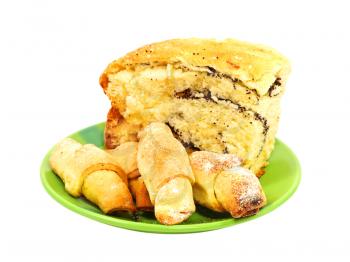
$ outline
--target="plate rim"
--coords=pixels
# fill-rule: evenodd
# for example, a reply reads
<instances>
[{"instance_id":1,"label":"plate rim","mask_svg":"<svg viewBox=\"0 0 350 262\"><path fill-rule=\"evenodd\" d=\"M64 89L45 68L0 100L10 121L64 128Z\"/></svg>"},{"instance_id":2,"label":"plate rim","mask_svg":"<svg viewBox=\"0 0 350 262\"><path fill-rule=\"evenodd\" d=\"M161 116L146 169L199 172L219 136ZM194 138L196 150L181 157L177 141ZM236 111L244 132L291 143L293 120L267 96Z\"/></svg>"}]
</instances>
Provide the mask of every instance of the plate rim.
<instances>
[{"instance_id":1,"label":"plate rim","mask_svg":"<svg viewBox=\"0 0 350 262\"><path fill-rule=\"evenodd\" d=\"M110 216L80 207L67 200L60 194L55 191L49 184L46 174L46 166L49 160L49 157L53 147L47 152L40 165L40 171L41 183L49 195L59 203L70 210L74 212L99 222L113 226L130 230L151 233L171 233L169 234L178 233L193 233L216 230L231 226L240 224L261 217L277 208L288 200L297 190L301 180L301 166L297 157L290 147L276 137L275 141L281 144L289 153L296 164L294 173L296 174L296 179L292 181L294 182L286 192L283 195L268 206L262 209L255 215L240 219L226 218L219 221L207 222L195 224L183 224L167 226L167 225L145 223L121 219L114 216ZM66 137L71 137L87 129L95 127L101 127L106 122L102 122L80 129Z\"/></svg>"}]
</instances>

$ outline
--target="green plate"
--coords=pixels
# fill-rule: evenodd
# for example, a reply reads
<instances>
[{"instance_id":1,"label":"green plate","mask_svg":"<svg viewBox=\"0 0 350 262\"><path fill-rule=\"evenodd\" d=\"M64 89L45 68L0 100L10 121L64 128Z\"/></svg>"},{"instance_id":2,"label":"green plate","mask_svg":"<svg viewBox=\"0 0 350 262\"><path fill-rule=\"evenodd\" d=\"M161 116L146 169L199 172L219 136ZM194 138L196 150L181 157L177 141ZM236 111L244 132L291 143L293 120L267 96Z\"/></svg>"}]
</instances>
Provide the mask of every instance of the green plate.
<instances>
[{"instance_id":1,"label":"green plate","mask_svg":"<svg viewBox=\"0 0 350 262\"><path fill-rule=\"evenodd\" d=\"M60 178L53 173L48 162L50 152L44 157L41 167L41 179L44 186L47 191L53 198L66 207L82 215L107 224L123 228L145 232L168 233L185 233L207 231L234 225L252 220L262 216L274 210L287 200L296 190L301 178L301 172L298 160L291 150L284 144L280 140L276 140L275 147L269 160L270 164L266 169L266 173L260 180L267 197L268 201L267 205L257 214L246 218L236 219L231 218L228 214L217 213L197 205L197 211L186 221L178 225L168 226L159 224L152 213L142 212L133 215L126 213L119 213L112 215L105 215L94 205L83 198L76 198L71 196L65 191L63 183ZM103 138L104 122L81 130L69 136L82 143L92 143L103 148Z\"/></svg>"}]
</instances>

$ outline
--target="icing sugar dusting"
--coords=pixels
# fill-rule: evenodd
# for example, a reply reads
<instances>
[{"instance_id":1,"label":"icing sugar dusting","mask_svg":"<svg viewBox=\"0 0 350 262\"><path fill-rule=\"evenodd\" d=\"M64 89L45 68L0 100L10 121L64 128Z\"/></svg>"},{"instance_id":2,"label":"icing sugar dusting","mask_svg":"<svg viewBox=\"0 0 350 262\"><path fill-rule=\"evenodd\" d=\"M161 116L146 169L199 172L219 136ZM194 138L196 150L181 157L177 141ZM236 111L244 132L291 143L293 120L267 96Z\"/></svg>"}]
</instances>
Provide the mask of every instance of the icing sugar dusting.
<instances>
[{"instance_id":1,"label":"icing sugar dusting","mask_svg":"<svg viewBox=\"0 0 350 262\"><path fill-rule=\"evenodd\" d=\"M191 154L191 161L194 166L199 169L202 170L207 173L212 172L219 172L228 169L232 168L241 164L241 160L236 156L232 154L221 154L212 152L204 151L197 151Z\"/></svg>"},{"instance_id":2,"label":"icing sugar dusting","mask_svg":"<svg viewBox=\"0 0 350 262\"><path fill-rule=\"evenodd\" d=\"M214 164L209 161L205 162L203 165L203 169L205 172L209 172L214 166Z\"/></svg>"},{"instance_id":3,"label":"icing sugar dusting","mask_svg":"<svg viewBox=\"0 0 350 262\"><path fill-rule=\"evenodd\" d=\"M230 171L235 173L238 177L237 181L237 185L236 185L240 192L239 199L240 205L245 206L256 206L260 204L263 200L261 196L261 186L258 178L249 170L242 167L235 167L230 169Z\"/></svg>"}]
</instances>

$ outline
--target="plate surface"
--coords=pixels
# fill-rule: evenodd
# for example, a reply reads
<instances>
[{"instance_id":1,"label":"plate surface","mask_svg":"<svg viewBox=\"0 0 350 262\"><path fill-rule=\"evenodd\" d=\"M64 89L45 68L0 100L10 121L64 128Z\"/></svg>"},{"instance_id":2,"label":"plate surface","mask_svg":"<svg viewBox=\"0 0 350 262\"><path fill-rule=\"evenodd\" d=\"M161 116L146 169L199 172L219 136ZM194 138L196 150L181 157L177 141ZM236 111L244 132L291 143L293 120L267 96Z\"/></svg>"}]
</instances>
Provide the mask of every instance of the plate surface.
<instances>
[{"instance_id":1,"label":"plate surface","mask_svg":"<svg viewBox=\"0 0 350 262\"><path fill-rule=\"evenodd\" d=\"M71 196L65 191L63 183L60 178L53 173L48 162L50 152L44 157L40 170L42 183L49 194L56 200L64 206L80 214L93 219L110 225L132 230L147 232L166 233L185 233L206 231L218 229L225 227L239 224L262 216L274 210L287 200L296 190L301 178L301 170L298 160L292 151L284 144L279 140L276 139L275 147L270 158L266 173L260 180L267 197L268 203L258 214L246 218L234 219L228 215L214 212L197 205L197 210L188 220L181 224L172 226L167 226L159 224L152 213L138 213L134 215L123 213L119 213L112 215L105 215L94 205L83 198L76 198ZM103 138L104 122L81 130L71 135L71 137L82 143L92 143L103 148Z\"/></svg>"}]
</instances>

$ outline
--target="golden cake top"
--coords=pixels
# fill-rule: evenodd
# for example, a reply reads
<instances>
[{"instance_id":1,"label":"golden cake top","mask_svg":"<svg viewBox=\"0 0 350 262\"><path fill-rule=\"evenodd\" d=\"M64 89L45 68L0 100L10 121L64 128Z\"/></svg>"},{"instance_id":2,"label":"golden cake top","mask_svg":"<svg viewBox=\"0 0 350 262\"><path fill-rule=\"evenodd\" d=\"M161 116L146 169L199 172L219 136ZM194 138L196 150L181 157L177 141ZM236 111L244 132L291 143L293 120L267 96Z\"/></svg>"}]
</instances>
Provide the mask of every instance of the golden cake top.
<instances>
[{"instance_id":1,"label":"golden cake top","mask_svg":"<svg viewBox=\"0 0 350 262\"><path fill-rule=\"evenodd\" d=\"M180 65L191 67L209 67L232 77L239 80L250 89L255 89L259 95L264 95L278 77L283 85L290 70L290 65L287 59L272 48L231 39L220 41L212 39L206 39L190 38L188 39L176 39L150 44L133 51L113 62L107 67L100 79L100 84L105 89L108 81L108 75L115 73L127 68L131 68L136 65L143 64L157 64L162 65L180 63Z\"/></svg>"}]
</instances>

